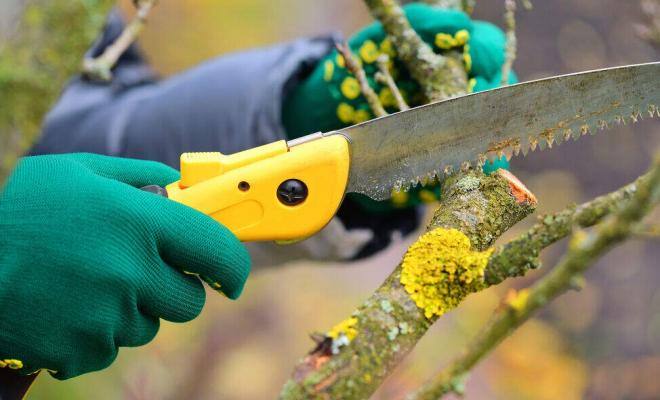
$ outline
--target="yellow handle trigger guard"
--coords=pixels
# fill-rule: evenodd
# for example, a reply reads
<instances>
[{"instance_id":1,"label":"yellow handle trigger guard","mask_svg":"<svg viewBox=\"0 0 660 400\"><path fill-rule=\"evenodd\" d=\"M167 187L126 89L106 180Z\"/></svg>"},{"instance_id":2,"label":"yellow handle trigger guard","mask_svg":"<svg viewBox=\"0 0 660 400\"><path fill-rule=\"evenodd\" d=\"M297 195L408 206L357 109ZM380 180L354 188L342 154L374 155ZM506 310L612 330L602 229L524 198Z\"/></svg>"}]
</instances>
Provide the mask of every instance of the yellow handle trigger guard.
<instances>
[{"instance_id":1,"label":"yellow handle trigger guard","mask_svg":"<svg viewBox=\"0 0 660 400\"><path fill-rule=\"evenodd\" d=\"M181 180L165 187L169 198L205 213L228 228L243 242L272 240L279 241L288 241L309 237L325 226L335 214L344 196L349 173L349 148L347 139L339 135L332 135L305 142L289 147L284 140L227 156L217 153L184 153L181 157Z\"/></svg>"}]
</instances>

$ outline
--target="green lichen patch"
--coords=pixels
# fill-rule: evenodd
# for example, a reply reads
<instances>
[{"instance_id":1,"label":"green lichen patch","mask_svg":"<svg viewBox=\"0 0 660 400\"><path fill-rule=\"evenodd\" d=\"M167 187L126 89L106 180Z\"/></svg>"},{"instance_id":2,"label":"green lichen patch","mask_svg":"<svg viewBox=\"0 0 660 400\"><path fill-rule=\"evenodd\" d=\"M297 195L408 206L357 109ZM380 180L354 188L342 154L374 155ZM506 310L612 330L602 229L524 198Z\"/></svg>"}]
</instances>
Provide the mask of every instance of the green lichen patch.
<instances>
[{"instance_id":1,"label":"green lichen patch","mask_svg":"<svg viewBox=\"0 0 660 400\"><path fill-rule=\"evenodd\" d=\"M402 264L401 282L417 306L424 311L425 317L430 319L435 316L439 316L459 305L468 294L485 289L484 272L492 249L482 252L472 251L470 241L466 235L455 229L450 230L439 228L424 235L408 249Z\"/></svg>"}]
</instances>

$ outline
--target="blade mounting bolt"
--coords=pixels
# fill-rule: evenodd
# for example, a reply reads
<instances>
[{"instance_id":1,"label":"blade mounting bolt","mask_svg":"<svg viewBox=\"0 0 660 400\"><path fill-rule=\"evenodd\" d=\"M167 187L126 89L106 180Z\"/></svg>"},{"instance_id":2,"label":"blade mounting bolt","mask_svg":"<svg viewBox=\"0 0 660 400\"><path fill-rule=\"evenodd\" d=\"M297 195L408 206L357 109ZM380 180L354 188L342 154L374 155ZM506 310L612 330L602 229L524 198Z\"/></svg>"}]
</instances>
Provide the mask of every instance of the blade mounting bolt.
<instances>
[{"instance_id":1,"label":"blade mounting bolt","mask_svg":"<svg viewBox=\"0 0 660 400\"><path fill-rule=\"evenodd\" d=\"M300 204L304 202L308 195L308 189L306 185L302 181L295 179L290 179L285 181L280 184L277 190L277 196L279 201L283 204L287 206L295 206Z\"/></svg>"}]
</instances>

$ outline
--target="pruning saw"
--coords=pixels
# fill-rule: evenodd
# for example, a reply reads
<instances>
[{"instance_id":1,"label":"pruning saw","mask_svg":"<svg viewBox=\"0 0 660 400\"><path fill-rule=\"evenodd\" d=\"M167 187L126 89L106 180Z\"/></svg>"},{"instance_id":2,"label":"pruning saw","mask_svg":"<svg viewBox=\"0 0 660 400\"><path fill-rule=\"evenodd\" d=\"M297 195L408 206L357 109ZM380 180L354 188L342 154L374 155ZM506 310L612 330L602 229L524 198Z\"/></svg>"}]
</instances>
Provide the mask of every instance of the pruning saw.
<instances>
[{"instance_id":1,"label":"pruning saw","mask_svg":"<svg viewBox=\"0 0 660 400\"><path fill-rule=\"evenodd\" d=\"M410 109L336 131L312 134L288 142L283 140L230 155L217 152L185 153L181 156L181 179L165 187L149 186L142 189L159 194L203 212L228 228L242 241L297 241L312 235L324 227L336 213L346 193L362 193L375 200L385 200L395 192L446 177L467 166L481 167L486 160L517 155L555 145L620 124L635 122L645 116L660 115L660 62L656 62L566 75L513 85L459 97ZM12 383L27 390L34 377L12 374L11 380L0 378L0 400L22 399L24 391L9 391Z\"/></svg>"},{"instance_id":2,"label":"pruning saw","mask_svg":"<svg viewBox=\"0 0 660 400\"><path fill-rule=\"evenodd\" d=\"M469 165L480 166L488 159L512 156L550 146L616 125L636 121L645 115L660 114L660 63L650 63L560 76L467 95L403 111L336 131L312 134L287 142L283 140L228 156L218 153L186 153L181 156L181 180L164 187L147 188L207 214L228 228L242 241L293 241L308 237L323 228L336 213L346 193L362 193L376 200L385 200L397 191L445 177Z\"/></svg>"}]
</instances>

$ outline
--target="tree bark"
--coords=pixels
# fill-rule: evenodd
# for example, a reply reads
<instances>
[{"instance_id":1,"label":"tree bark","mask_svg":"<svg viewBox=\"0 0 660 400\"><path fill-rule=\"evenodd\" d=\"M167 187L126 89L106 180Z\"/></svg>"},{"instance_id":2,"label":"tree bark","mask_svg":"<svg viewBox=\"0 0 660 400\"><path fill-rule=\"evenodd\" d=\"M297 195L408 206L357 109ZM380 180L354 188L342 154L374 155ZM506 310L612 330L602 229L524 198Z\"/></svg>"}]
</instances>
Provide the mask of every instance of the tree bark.
<instances>
[{"instance_id":1,"label":"tree bark","mask_svg":"<svg viewBox=\"0 0 660 400\"><path fill-rule=\"evenodd\" d=\"M369 398L399 362L407 355L436 320L436 316L428 318L412 299L401 281L402 264L400 263L375 293L360 306L351 317L356 320L352 328L358 333L350 344L341 348L337 355L318 348L302 360L283 389L280 399L341 399L345 400ZM427 233L439 229L456 229L469 238L472 250L484 251L505 231L535 210L536 200L519 181L507 173L485 175L470 171L460 173L446 182L443 191L443 200L427 227Z\"/></svg>"}]
</instances>

